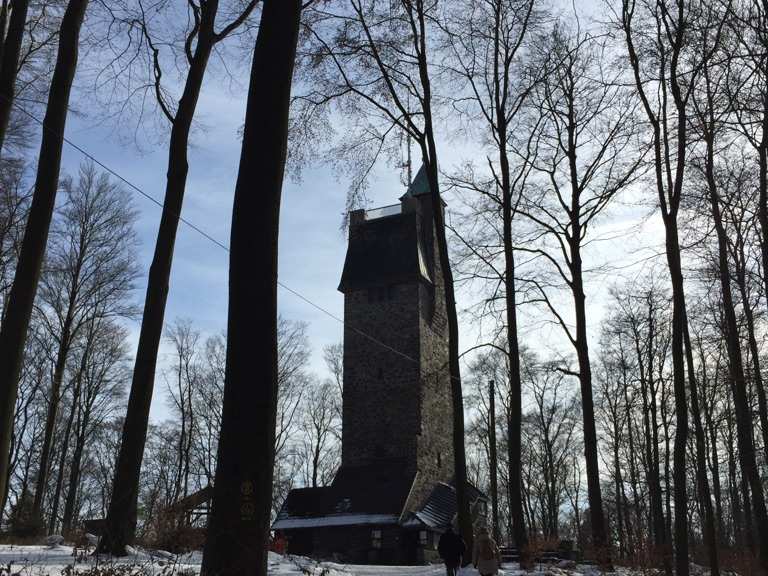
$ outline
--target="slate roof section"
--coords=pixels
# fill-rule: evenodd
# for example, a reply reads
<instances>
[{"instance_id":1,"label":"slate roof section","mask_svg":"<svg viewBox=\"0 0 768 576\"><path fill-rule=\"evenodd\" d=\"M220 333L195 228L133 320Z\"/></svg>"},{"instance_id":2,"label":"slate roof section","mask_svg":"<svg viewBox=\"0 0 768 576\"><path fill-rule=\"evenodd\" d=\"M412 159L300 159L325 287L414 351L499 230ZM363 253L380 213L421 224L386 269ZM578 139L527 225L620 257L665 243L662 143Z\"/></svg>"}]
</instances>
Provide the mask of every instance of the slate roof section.
<instances>
[{"instance_id":1,"label":"slate roof section","mask_svg":"<svg viewBox=\"0 0 768 576\"><path fill-rule=\"evenodd\" d=\"M425 273L424 252L417 230L416 213L412 212L382 217L353 225L340 283L338 289L343 293L386 284L405 283L420 280L431 282L429 275Z\"/></svg>"},{"instance_id":2,"label":"slate roof section","mask_svg":"<svg viewBox=\"0 0 768 576\"><path fill-rule=\"evenodd\" d=\"M391 514L399 516L404 508L415 477L415 472L408 471L406 462L398 459L383 459L374 463L361 466L342 466L337 473L332 486L337 496L348 504L344 512L374 514Z\"/></svg>"},{"instance_id":3,"label":"slate roof section","mask_svg":"<svg viewBox=\"0 0 768 576\"><path fill-rule=\"evenodd\" d=\"M273 529L283 529L372 524L396 524L403 511L416 474L407 470L405 462L400 460L383 460L366 466L343 466L338 472L332 485L327 487L294 489L288 495L273 525Z\"/></svg>"},{"instance_id":4,"label":"slate roof section","mask_svg":"<svg viewBox=\"0 0 768 576\"><path fill-rule=\"evenodd\" d=\"M455 486L440 482L437 483L421 509L415 513L415 517L425 525L436 530L441 531L445 529L448 525L452 523L457 511L457 504ZM471 503L475 503L479 499L487 500L486 495L471 484L467 483L467 495Z\"/></svg>"},{"instance_id":5,"label":"slate roof section","mask_svg":"<svg viewBox=\"0 0 768 576\"><path fill-rule=\"evenodd\" d=\"M334 497L331 486L327 487L307 488L294 489L290 491L277 518L284 516L289 517L310 517L321 516L328 513L332 508Z\"/></svg>"}]
</instances>

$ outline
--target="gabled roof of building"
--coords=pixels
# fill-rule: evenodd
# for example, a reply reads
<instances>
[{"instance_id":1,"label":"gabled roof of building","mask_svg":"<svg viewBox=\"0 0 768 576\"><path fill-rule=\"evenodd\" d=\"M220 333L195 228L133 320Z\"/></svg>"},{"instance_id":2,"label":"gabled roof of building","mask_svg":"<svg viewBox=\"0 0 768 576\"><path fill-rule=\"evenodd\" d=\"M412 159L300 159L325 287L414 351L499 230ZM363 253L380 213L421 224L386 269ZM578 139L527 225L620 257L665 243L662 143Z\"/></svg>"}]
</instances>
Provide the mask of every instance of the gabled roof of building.
<instances>
[{"instance_id":1,"label":"gabled roof of building","mask_svg":"<svg viewBox=\"0 0 768 576\"><path fill-rule=\"evenodd\" d=\"M327 487L294 489L289 493L273 525L273 529L287 529L370 524L396 524L402 514L416 474L408 471L404 461L388 459L362 466L341 466L332 485Z\"/></svg>"}]
</instances>

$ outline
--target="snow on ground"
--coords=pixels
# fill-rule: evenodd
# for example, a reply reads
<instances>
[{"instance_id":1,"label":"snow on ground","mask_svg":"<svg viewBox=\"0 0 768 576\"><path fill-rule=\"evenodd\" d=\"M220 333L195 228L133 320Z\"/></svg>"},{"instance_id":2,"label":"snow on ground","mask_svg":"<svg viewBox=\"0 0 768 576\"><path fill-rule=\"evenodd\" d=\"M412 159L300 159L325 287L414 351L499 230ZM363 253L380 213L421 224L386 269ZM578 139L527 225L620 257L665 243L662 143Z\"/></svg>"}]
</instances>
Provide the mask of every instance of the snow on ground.
<instances>
[{"instance_id":1,"label":"snow on ground","mask_svg":"<svg viewBox=\"0 0 768 576\"><path fill-rule=\"evenodd\" d=\"M107 568L113 565L121 576L193 576L199 573L202 556L199 552L176 556L167 552L136 549L130 549L131 554L125 558L113 559L96 558L90 555L90 550L65 545L41 546L0 545L0 576L65 576L87 573L97 567ZM284 557L270 552L268 575L273 576L442 576L446 573L443 565L411 566L371 566L339 564L330 562L319 563L304 557ZM543 565L528 573L519 570L518 564L507 564L499 576L597 576L594 567L582 566L571 568ZM478 572L470 567L461 571L461 576L478 576ZM631 576L628 572L624 575L622 570L618 576Z\"/></svg>"}]
</instances>

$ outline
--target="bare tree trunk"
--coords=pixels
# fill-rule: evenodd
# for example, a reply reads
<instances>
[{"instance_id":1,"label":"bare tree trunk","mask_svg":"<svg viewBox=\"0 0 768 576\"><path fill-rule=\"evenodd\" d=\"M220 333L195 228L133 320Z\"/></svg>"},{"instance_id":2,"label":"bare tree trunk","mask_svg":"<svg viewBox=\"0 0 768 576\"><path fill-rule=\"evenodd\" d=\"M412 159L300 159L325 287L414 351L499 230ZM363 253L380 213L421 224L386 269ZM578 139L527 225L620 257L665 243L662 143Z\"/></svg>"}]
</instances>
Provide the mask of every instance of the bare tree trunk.
<instances>
[{"instance_id":1,"label":"bare tree trunk","mask_svg":"<svg viewBox=\"0 0 768 576\"><path fill-rule=\"evenodd\" d=\"M528 540L525 518L523 513L522 492L521 426L522 420L522 387L519 345L517 327L517 315L515 257L512 239L512 199L509 162L506 152L507 130L503 111L499 116L499 138L505 148L500 148L500 167L502 183L502 209L505 268L504 272L507 328L506 332L509 361L509 408L510 416L508 420L507 439L510 508L515 544L520 555L521 565L526 566L530 563L527 552Z\"/></svg>"},{"instance_id":2,"label":"bare tree trunk","mask_svg":"<svg viewBox=\"0 0 768 576\"><path fill-rule=\"evenodd\" d=\"M7 33L2 40L2 53L0 57L0 158L2 154L2 149L14 102L15 92L15 85L18 69L18 64L23 42L24 30L29 4L29 0L14 0L12 4ZM1 30L5 31L5 21Z\"/></svg>"},{"instance_id":3,"label":"bare tree trunk","mask_svg":"<svg viewBox=\"0 0 768 576\"><path fill-rule=\"evenodd\" d=\"M629 461L630 483L632 490L634 514L634 529L639 536L641 525L640 498L638 493L639 479L637 474L635 444L633 425L633 420L631 416L631 411L627 378L625 377L623 383L625 406L625 416L627 424L627 430L629 454L628 455ZM629 511L627 511L628 552L632 558L635 553L635 536L632 526L629 522ZM627 506L626 494L623 495L625 506ZM623 484L622 486L622 492L624 492Z\"/></svg>"},{"instance_id":4,"label":"bare tree trunk","mask_svg":"<svg viewBox=\"0 0 768 576\"><path fill-rule=\"evenodd\" d=\"M58 348L52 381L41 450L33 501L33 509L36 517L42 519L42 506L48 486L48 477L55 430L59 404L61 400L61 388L65 366L68 346L64 343L64 339L69 339L69 334L65 332L61 335L62 339Z\"/></svg>"},{"instance_id":5,"label":"bare tree trunk","mask_svg":"<svg viewBox=\"0 0 768 576\"><path fill-rule=\"evenodd\" d=\"M73 402L67 420L61 442L61 450L59 460L57 479L52 500L49 520L48 525L48 533L51 534L55 531L59 506L65 471L70 437L77 409L77 402L80 391L81 372L76 378L77 382L73 395Z\"/></svg>"},{"instance_id":6,"label":"bare tree trunk","mask_svg":"<svg viewBox=\"0 0 768 576\"><path fill-rule=\"evenodd\" d=\"M433 218L438 251L439 265L442 271L448 328L449 372L451 384L454 463L455 472L454 477L457 502L457 512L460 531L468 550L472 550L474 536L469 502L467 494L467 481L463 395L461 382L459 346L459 333L453 274L451 267L446 235L442 197L440 193L437 163L437 154L431 107L431 87L427 61L426 18L423 0L416 0L415 9L417 20L414 24L419 26L419 57L418 64L421 83L423 90L424 138L419 142L431 192ZM465 564L469 563L468 555L464 560Z\"/></svg>"},{"instance_id":7,"label":"bare tree trunk","mask_svg":"<svg viewBox=\"0 0 768 576\"><path fill-rule=\"evenodd\" d=\"M88 359L88 354L92 341L91 334L89 333L88 341L83 352L79 368L75 378L75 385L72 394L72 406L67 421L62 441L62 446L59 464L59 471L56 485L51 505L51 510L48 528L50 534L55 530L61 492L63 487L63 480L65 473L65 467L71 431L76 415L80 407L80 397L82 386L82 379L87 367ZM76 486L70 485L70 491L74 488L76 491ZM74 466L74 460L71 465Z\"/></svg>"},{"instance_id":8,"label":"bare tree trunk","mask_svg":"<svg viewBox=\"0 0 768 576\"><path fill-rule=\"evenodd\" d=\"M696 380L689 326L686 318L685 325L685 343L691 401L691 410L693 414L695 437L696 478L698 491L702 509L702 528L704 540L704 544L708 551L710 562L710 571L713 576L719 576L719 564L717 538L711 495L707 473L705 438L698 395L698 384Z\"/></svg>"},{"instance_id":9,"label":"bare tree trunk","mask_svg":"<svg viewBox=\"0 0 768 576\"><path fill-rule=\"evenodd\" d=\"M768 299L768 88L762 92L762 111L760 124L762 133L757 149L759 160L759 185L758 216L760 224L761 239L760 243L762 262L764 289L764 294ZM763 80L768 79L768 63L765 63L763 69ZM768 10L763 9L763 25L768 21Z\"/></svg>"},{"instance_id":10,"label":"bare tree trunk","mask_svg":"<svg viewBox=\"0 0 768 576\"><path fill-rule=\"evenodd\" d=\"M79 486L82 459L86 438L87 429L90 423L91 405L92 404L88 403L78 427L75 446L70 467L70 472L68 482L68 490L63 513L62 526L62 534L68 535L72 528L74 519L75 507Z\"/></svg>"},{"instance_id":11,"label":"bare tree trunk","mask_svg":"<svg viewBox=\"0 0 768 576\"><path fill-rule=\"evenodd\" d=\"M741 499L739 495L738 478L735 456L736 452L733 421L733 413L731 404L730 395L727 395L725 415L726 423L726 445L728 461L728 486L731 514L733 541L734 545L738 548L743 548L746 542L745 533L747 526L745 526Z\"/></svg>"},{"instance_id":12,"label":"bare tree trunk","mask_svg":"<svg viewBox=\"0 0 768 576\"><path fill-rule=\"evenodd\" d=\"M666 231L667 256L673 288L673 325L672 348L676 425L673 449L673 472L675 513L674 517L675 569L677 576L687 576L689 572L688 543L686 471L686 449L689 430L688 417L689 409L686 397L684 337L685 307L684 293L677 225L676 219L666 217L664 222Z\"/></svg>"},{"instance_id":13,"label":"bare tree trunk","mask_svg":"<svg viewBox=\"0 0 768 576\"><path fill-rule=\"evenodd\" d=\"M664 432L664 458L665 512L665 523L664 527L665 533L665 540L668 544L663 551L664 555L664 560L669 563L671 574L672 550L672 514L671 501L672 489L670 459L670 444L671 440L670 433L670 420L667 414L666 404L662 395L662 425Z\"/></svg>"},{"instance_id":14,"label":"bare tree trunk","mask_svg":"<svg viewBox=\"0 0 768 576\"><path fill-rule=\"evenodd\" d=\"M626 557L627 553L624 526L624 520L622 512L622 500L621 496L623 490L621 486L623 482L619 456L619 436L618 423L614 416L613 429L614 436L613 449L614 485L618 542L619 546L619 557Z\"/></svg>"},{"instance_id":15,"label":"bare tree trunk","mask_svg":"<svg viewBox=\"0 0 768 576\"><path fill-rule=\"evenodd\" d=\"M76 297L74 286L79 276L79 267L74 276L73 288L70 294L69 303L61 334L59 336L59 342L52 380L43 441L41 448L40 461L36 483L33 504L34 515L42 519L42 506L47 488L51 454L59 406L61 401L61 388L72 339L73 315L73 309Z\"/></svg>"},{"instance_id":16,"label":"bare tree trunk","mask_svg":"<svg viewBox=\"0 0 768 576\"><path fill-rule=\"evenodd\" d=\"M71 88L77 64L79 35L88 0L70 0L63 17L60 29L57 59L52 79L44 123L35 187L13 284L6 309L6 315L0 328L0 495L4 495L7 489L6 482L14 410L22 361L34 298L36 293L58 186L63 142Z\"/></svg>"},{"instance_id":17,"label":"bare tree trunk","mask_svg":"<svg viewBox=\"0 0 768 576\"><path fill-rule=\"evenodd\" d=\"M750 355L752 363L754 387L757 394L760 423L765 461L768 462L768 402L766 398L765 385L762 376L759 350L755 330L754 311L747 292L746 280L744 267L738 265L739 258L736 258L736 268L735 279L740 291L746 326Z\"/></svg>"},{"instance_id":18,"label":"bare tree trunk","mask_svg":"<svg viewBox=\"0 0 768 576\"><path fill-rule=\"evenodd\" d=\"M499 518L498 487L497 471L498 465L497 461L496 432L495 389L495 381L490 379L489 386L489 401L490 405L489 416L489 444L490 486L492 505L492 526L493 538L498 542L500 541Z\"/></svg>"},{"instance_id":19,"label":"bare tree trunk","mask_svg":"<svg viewBox=\"0 0 768 576\"><path fill-rule=\"evenodd\" d=\"M714 135L709 131L706 136L707 156L705 168L713 220L717 234L719 275L722 294L722 308L725 319L725 334L729 363L729 379L734 397L734 405L736 413L736 422L738 449L742 475L749 484L752 494L752 502L757 539L759 543L758 551L763 568L768 571L768 515L762 484L756 459L754 441L752 434L752 421L739 338L738 326L731 288L731 278L728 260L727 235L723 224L719 203L719 194L714 172Z\"/></svg>"},{"instance_id":20,"label":"bare tree trunk","mask_svg":"<svg viewBox=\"0 0 768 576\"><path fill-rule=\"evenodd\" d=\"M610 548L601 492L598 456L598 448L592 389L592 377L587 338L585 294L583 284L581 253L581 229L578 223L578 195L574 191L572 211L571 256L572 280L572 289L575 308L576 324L576 346L579 369L579 378L582 402L584 446L587 475L588 495L593 543L599 562L607 568L611 567ZM575 163L571 168L575 175ZM576 181L572 179L572 185L576 187ZM574 156L572 163L576 162Z\"/></svg>"},{"instance_id":21,"label":"bare tree trunk","mask_svg":"<svg viewBox=\"0 0 768 576\"><path fill-rule=\"evenodd\" d=\"M202 5L197 40L182 94L172 124L169 149L166 187L162 215L149 274L141 327L129 398L104 534L99 544L98 552L124 556L126 546L134 537L137 520L137 504L140 473L146 439L158 353L162 333L175 241L184 195L188 170L188 151L189 135L210 54L216 41L214 25L219 0L212 0Z\"/></svg>"},{"instance_id":22,"label":"bare tree trunk","mask_svg":"<svg viewBox=\"0 0 768 576\"><path fill-rule=\"evenodd\" d=\"M740 484L740 490L742 495L743 513L743 530L746 542L748 548L753 554L757 554L757 548L755 540L755 529L753 519L749 482L742 472L739 476ZM736 442L738 446L738 432L737 430Z\"/></svg>"},{"instance_id":23,"label":"bare tree trunk","mask_svg":"<svg viewBox=\"0 0 768 576\"><path fill-rule=\"evenodd\" d=\"M706 433L709 439L709 457L713 483L713 493L715 501L716 531L718 544L726 543L726 533L723 520L722 493L720 474L719 452L717 446L717 435L712 414L713 408L707 397L707 385L708 381L706 365L703 354L703 346L699 340L698 346L701 351L701 362L703 379L702 382L702 389L701 404L704 416L704 420ZM717 379L712 383L716 393Z\"/></svg>"},{"instance_id":24,"label":"bare tree trunk","mask_svg":"<svg viewBox=\"0 0 768 576\"><path fill-rule=\"evenodd\" d=\"M648 461L649 481L648 479L651 515L651 523L655 553L662 556L666 574L671 574L671 565L667 550L666 533L661 489L658 428L657 391L654 373L654 363L656 339L653 293L649 292L646 296L648 311L647 321L648 325L648 334L646 344L647 365L645 369L646 378L643 378L643 355L640 342L640 334L635 331L635 344L638 361L641 371L641 390L643 397L643 408L646 450L646 457Z\"/></svg>"},{"instance_id":25,"label":"bare tree trunk","mask_svg":"<svg viewBox=\"0 0 768 576\"><path fill-rule=\"evenodd\" d=\"M203 558L202 574L212 576L266 576L273 473L278 369L277 346L277 293L279 213L287 143L289 102L301 12L301 0L264 0L259 32L254 51L241 156L233 209L229 288L228 341L222 424L214 489L213 506ZM262 378L253 379L253 364L261 366ZM254 346L253 326L260 326L258 344Z\"/></svg>"}]
</instances>

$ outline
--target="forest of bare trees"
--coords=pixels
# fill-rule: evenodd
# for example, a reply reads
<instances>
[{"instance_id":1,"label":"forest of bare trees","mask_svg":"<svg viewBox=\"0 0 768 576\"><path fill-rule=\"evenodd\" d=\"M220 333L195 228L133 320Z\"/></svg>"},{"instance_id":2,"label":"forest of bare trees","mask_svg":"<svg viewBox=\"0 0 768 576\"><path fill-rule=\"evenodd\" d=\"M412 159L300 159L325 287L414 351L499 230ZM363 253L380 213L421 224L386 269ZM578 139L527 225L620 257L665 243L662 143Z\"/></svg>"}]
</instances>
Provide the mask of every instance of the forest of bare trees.
<instances>
[{"instance_id":1,"label":"forest of bare trees","mask_svg":"<svg viewBox=\"0 0 768 576\"><path fill-rule=\"evenodd\" d=\"M0 540L36 541L54 533L78 539L91 519L104 524L98 552L121 557L135 543L175 551L201 549L203 574L266 574L269 527L291 488L329 486L341 462L344 345L316 345L304 317L283 315L278 305L278 249L292 229L280 229L285 174L300 195L310 192L303 172L320 168L336 175L345 212L369 205L378 174L401 171L406 186L422 166L434 206L435 248L445 296L458 527L470 548L474 537L466 480L489 495L491 532L502 543L515 542L523 569L543 550L567 539L605 571L621 564L688 576L694 564L746 574L768 573L768 313L768 3L764 0L598 0L575 4L550 0L3 0L0 4ZM233 204L228 241L206 234L207 222L182 218L198 124L197 109L214 76L229 79L233 98L246 102L235 140L241 156L229 190L210 190ZM146 194L93 152L62 166L72 117L161 142L165 172L156 175L164 194L156 200L159 225L148 232L135 193ZM213 331L193 316L167 318L167 302L187 287L171 284L177 234L185 224L227 252L228 312ZM179 512L177 503L206 491L213 495L210 515L192 517Z\"/></svg>"}]
</instances>

